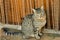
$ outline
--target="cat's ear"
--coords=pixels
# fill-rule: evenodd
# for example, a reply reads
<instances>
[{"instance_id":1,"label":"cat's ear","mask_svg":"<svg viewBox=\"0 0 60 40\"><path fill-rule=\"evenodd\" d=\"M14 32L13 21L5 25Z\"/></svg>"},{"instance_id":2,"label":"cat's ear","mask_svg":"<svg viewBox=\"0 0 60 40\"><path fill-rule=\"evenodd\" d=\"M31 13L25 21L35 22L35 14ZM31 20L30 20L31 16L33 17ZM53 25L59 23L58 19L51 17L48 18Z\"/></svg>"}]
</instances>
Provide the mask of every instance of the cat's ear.
<instances>
[{"instance_id":1,"label":"cat's ear","mask_svg":"<svg viewBox=\"0 0 60 40\"><path fill-rule=\"evenodd\" d=\"M44 6L41 6L42 15L43 14L45 13L44 8Z\"/></svg>"},{"instance_id":2,"label":"cat's ear","mask_svg":"<svg viewBox=\"0 0 60 40\"><path fill-rule=\"evenodd\" d=\"M41 6L41 10L44 10L44 6Z\"/></svg>"},{"instance_id":3,"label":"cat's ear","mask_svg":"<svg viewBox=\"0 0 60 40\"><path fill-rule=\"evenodd\" d=\"M31 10L35 13L36 13L36 10L34 9Z\"/></svg>"}]
</instances>

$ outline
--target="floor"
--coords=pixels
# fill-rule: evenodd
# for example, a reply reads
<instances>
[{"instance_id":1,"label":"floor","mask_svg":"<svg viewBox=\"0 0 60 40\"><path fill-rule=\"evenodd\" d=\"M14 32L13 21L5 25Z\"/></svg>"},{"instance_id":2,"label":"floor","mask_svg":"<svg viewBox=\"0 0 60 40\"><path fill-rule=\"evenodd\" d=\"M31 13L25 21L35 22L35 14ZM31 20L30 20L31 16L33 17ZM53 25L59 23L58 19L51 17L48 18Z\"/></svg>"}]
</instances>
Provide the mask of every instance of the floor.
<instances>
[{"instance_id":1,"label":"floor","mask_svg":"<svg viewBox=\"0 0 60 40\"><path fill-rule=\"evenodd\" d=\"M22 39L22 37L15 35L16 36L11 35L5 36L7 35L0 37L0 40L37 40L34 38L26 39ZM45 34L45 35L42 36L41 39L38 40L60 40L60 37L55 37L49 36Z\"/></svg>"},{"instance_id":2,"label":"floor","mask_svg":"<svg viewBox=\"0 0 60 40\"><path fill-rule=\"evenodd\" d=\"M25 39L21 39L23 38L19 35L11 35L5 36L7 35L2 35L3 33L2 29L0 32L0 40L36 40L35 38ZM42 38L38 40L60 40L60 36L58 35L53 36L55 35L45 34L41 37Z\"/></svg>"}]
</instances>

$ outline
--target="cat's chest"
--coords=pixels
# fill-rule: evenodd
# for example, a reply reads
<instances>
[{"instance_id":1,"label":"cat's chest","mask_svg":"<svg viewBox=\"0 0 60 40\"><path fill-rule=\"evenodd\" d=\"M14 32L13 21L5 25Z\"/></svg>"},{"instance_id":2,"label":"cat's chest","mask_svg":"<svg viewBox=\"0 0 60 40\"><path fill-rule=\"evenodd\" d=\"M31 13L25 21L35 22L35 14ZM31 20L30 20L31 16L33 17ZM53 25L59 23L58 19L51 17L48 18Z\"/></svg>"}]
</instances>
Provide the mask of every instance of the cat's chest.
<instances>
[{"instance_id":1,"label":"cat's chest","mask_svg":"<svg viewBox=\"0 0 60 40\"><path fill-rule=\"evenodd\" d=\"M42 17L40 18L34 18L34 21L37 22L45 22L46 20L46 18Z\"/></svg>"},{"instance_id":2,"label":"cat's chest","mask_svg":"<svg viewBox=\"0 0 60 40\"><path fill-rule=\"evenodd\" d=\"M35 19L34 21L34 25L35 25L38 26L36 25L40 26L45 25L46 21L46 19Z\"/></svg>"},{"instance_id":3,"label":"cat's chest","mask_svg":"<svg viewBox=\"0 0 60 40\"><path fill-rule=\"evenodd\" d=\"M38 20L33 22L36 24L42 24L46 22L46 20L42 21Z\"/></svg>"}]
</instances>

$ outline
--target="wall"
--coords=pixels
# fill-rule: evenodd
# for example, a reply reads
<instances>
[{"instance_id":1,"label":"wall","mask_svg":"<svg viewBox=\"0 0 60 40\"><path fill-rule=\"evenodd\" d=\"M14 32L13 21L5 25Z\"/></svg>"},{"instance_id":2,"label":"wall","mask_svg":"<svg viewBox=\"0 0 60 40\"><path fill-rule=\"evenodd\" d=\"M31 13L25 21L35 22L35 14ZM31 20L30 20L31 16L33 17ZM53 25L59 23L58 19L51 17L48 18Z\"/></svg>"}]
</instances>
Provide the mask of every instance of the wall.
<instances>
[{"instance_id":1,"label":"wall","mask_svg":"<svg viewBox=\"0 0 60 40\"><path fill-rule=\"evenodd\" d=\"M58 26L59 22L59 0L0 0L0 21L3 23L18 24L20 24L22 22L22 18L26 16L27 15L32 13L32 8L40 8L43 4L45 9L45 10L47 13L47 28L52 28L57 29L55 28L59 29L59 24ZM57 4L58 4L58 5L57 6Z\"/></svg>"}]
</instances>

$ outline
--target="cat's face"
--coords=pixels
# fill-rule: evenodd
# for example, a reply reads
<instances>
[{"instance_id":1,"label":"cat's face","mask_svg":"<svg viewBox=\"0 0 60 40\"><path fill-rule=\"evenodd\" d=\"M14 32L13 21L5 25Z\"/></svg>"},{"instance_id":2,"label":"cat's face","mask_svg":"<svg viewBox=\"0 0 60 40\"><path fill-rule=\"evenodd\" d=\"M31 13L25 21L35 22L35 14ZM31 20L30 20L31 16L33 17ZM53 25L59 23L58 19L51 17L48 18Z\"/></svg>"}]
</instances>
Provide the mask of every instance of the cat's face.
<instances>
[{"instance_id":1,"label":"cat's face","mask_svg":"<svg viewBox=\"0 0 60 40\"><path fill-rule=\"evenodd\" d=\"M33 9L34 14L38 20L39 19L40 19L44 18L45 14L45 12L42 6L41 8Z\"/></svg>"}]
</instances>

